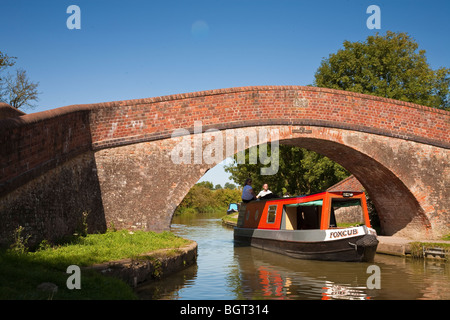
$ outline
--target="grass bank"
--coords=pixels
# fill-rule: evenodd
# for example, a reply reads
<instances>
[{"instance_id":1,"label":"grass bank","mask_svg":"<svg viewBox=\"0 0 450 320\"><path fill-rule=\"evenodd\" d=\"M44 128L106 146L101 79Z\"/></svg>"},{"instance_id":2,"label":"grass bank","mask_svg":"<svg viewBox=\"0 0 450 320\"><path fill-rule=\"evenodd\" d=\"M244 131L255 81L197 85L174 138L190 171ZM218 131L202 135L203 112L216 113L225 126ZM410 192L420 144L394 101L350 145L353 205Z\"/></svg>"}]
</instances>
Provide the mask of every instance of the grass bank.
<instances>
[{"instance_id":1,"label":"grass bank","mask_svg":"<svg viewBox=\"0 0 450 320\"><path fill-rule=\"evenodd\" d=\"M443 251L446 255L446 261L448 262L450 261L448 257L450 256L450 243L446 242L447 243L437 242L424 242L416 241L410 243L410 251L411 257L420 259L425 257L425 254L424 249L436 248L444 250ZM445 241L448 241L448 236L446 236L445 238L444 236Z\"/></svg>"},{"instance_id":2,"label":"grass bank","mask_svg":"<svg viewBox=\"0 0 450 320\"><path fill-rule=\"evenodd\" d=\"M66 273L68 266L73 265L84 267L99 263L126 258L136 258L141 254L160 249L179 248L191 242L168 232L159 233L139 231L131 232L123 231L110 231L104 234L90 234L84 237L78 237L69 243L56 246L50 246L44 242L35 252L28 252L22 243L17 244L11 249L0 251L0 299L136 299L137 297L130 286L120 280L110 277L103 276L96 271L83 269L81 273L81 289L69 290L65 284L70 275ZM46 282L54 284L59 288L56 292L43 291L37 287Z\"/></svg>"},{"instance_id":3,"label":"grass bank","mask_svg":"<svg viewBox=\"0 0 450 320\"><path fill-rule=\"evenodd\" d=\"M224 223L237 224L238 218L238 213L234 214L232 214L226 215L221 218Z\"/></svg>"}]
</instances>

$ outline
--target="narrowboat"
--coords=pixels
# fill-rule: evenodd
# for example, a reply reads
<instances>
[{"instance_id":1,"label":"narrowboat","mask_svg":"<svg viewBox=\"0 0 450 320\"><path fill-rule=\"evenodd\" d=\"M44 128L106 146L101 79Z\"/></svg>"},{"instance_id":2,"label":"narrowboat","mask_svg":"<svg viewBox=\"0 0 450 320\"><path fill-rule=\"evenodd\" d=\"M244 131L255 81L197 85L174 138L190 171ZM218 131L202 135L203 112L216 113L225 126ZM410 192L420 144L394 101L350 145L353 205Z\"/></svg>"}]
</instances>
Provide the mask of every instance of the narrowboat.
<instances>
[{"instance_id":1,"label":"narrowboat","mask_svg":"<svg viewBox=\"0 0 450 320\"><path fill-rule=\"evenodd\" d=\"M240 208L237 225L234 229L234 238L237 243L245 244L297 258L315 260L354 261L369 262L373 261L378 243L376 231L371 226L368 213L366 200L364 192L325 192L304 196L254 201L243 203ZM353 220L358 220L350 225L340 223L339 219L341 210L353 210Z\"/></svg>"}]
</instances>

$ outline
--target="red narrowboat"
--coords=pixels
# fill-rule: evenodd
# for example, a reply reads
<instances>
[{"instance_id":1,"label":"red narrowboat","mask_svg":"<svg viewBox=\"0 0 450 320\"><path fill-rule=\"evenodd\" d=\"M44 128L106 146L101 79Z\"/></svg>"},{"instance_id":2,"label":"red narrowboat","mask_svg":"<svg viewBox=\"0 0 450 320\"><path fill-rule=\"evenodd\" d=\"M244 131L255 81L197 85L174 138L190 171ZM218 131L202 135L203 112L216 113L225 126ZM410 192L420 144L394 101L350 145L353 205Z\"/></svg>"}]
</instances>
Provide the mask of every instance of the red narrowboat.
<instances>
[{"instance_id":1,"label":"red narrowboat","mask_svg":"<svg viewBox=\"0 0 450 320\"><path fill-rule=\"evenodd\" d=\"M363 192L327 192L304 196L254 201L241 205L237 225L234 230L234 238L236 242L245 243L252 246L284 254L293 257L303 259L345 261L373 261L378 243L376 231L371 228L365 195ZM339 224L335 217L340 217L339 212L343 208L351 208L356 214L356 221L351 226Z\"/></svg>"}]
</instances>

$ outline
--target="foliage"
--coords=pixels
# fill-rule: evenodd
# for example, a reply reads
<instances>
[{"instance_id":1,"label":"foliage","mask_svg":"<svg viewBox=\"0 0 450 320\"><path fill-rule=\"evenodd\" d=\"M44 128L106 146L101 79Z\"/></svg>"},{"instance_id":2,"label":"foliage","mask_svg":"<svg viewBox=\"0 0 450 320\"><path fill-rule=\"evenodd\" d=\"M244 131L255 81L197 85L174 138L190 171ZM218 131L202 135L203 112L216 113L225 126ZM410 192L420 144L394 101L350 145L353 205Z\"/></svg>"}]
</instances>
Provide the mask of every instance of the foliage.
<instances>
[{"instance_id":1,"label":"foliage","mask_svg":"<svg viewBox=\"0 0 450 320\"><path fill-rule=\"evenodd\" d=\"M25 70L19 68L15 70L14 74L7 73L3 78L2 72L10 67L14 66L16 57L10 57L0 51L0 101L5 102L15 108L31 107L31 108L36 106L33 102L39 101L38 97L39 93L37 89L39 83L35 83L30 80Z\"/></svg>"},{"instance_id":2,"label":"foliage","mask_svg":"<svg viewBox=\"0 0 450 320\"><path fill-rule=\"evenodd\" d=\"M16 57L10 57L0 51L0 72L9 67L13 66L15 63L14 59L16 59ZM0 76L0 82L3 80Z\"/></svg>"},{"instance_id":3,"label":"foliage","mask_svg":"<svg viewBox=\"0 0 450 320\"><path fill-rule=\"evenodd\" d=\"M224 222L227 222L237 224L238 218L238 214L229 214L224 216L220 219Z\"/></svg>"},{"instance_id":4,"label":"foliage","mask_svg":"<svg viewBox=\"0 0 450 320\"><path fill-rule=\"evenodd\" d=\"M450 110L450 69L443 67L433 71L426 59L425 50L418 50L419 46L415 40L405 33L396 33L388 31L385 36L378 35L370 36L363 42L354 42L344 41L343 48L323 59L315 75L315 86L351 91L411 102L426 106Z\"/></svg>"},{"instance_id":5,"label":"foliage","mask_svg":"<svg viewBox=\"0 0 450 320\"><path fill-rule=\"evenodd\" d=\"M206 188L210 190L214 190L214 186L212 182L208 181L204 181L200 182L196 184L197 186Z\"/></svg>"},{"instance_id":6,"label":"foliage","mask_svg":"<svg viewBox=\"0 0 450 320\"><path fill-rule=\"evenodd\" d=\"M450 253L450 244L448 243L430 242L426 242L414 241L409 244L410 246L410 253L412 258L425 258L424 253L424 248L439 248L443 249L446 254L449 255Z\"/></svg>"},{"instance_id":7,"label":"foliage","mask_svg":"<svg viewBox=\"0 0 450 320\"><path fill-rule=\"evenodd\" d=\"M43 242L37 251L17 253L10 250L0 251L0 299L135 299L136 297L131 288L123 282L115 278L103 276L96 271L83 269L82 274L82 290L69 290L66 286L66 281L69 276L66 272L68 266L77 265L81 267L113 260L136 257L141 254L159 249L172 248L177 248L187 244L189 240L181 238L169 232L160 233L139 231L131 232L125 231L109 232L102 234L91 234L77 238L72 243L51 247L47 241ZM43 282L50 282L58 285L58 292L49 297L48 293L41 292L35 288Z\"/></svg>"},{"instance_id":8,"label":"foliage","mask_svg":"<svg viewBox=\"0 0 450 320\"><path fill-rule=\"evenodd\" d=\"M291 195L309 194L325 190L350 175L343 167L326 157L311 151L301 148L284 145L280 145L279 150L280 154L279 159L279 169L276 175L260 175L260 168L266 166L259 162L256 164L249 164L249 149L246 150L246 160L244 164L239 164L235 154L233 164L225 167L225 170L231 174L231 179L242 186L246 179L251 177L253 181L252 187L254 188L256 194L261 190L264 183L268 183L270 191L280 196L287 192ZM270 145L268 145L268 153L270 157Z\"/></svg>"},{"instance_id":9,"label":"foliage","mask_svg":"<svg viewBox=\"0 0 450 320\"><path fill-rule=\"evenodd\" d=\"M228 182L226 182L224 186L224 188L233 190L237 188L236 185Z\"/></svg>"},{"instance_id":10,"label":"foliage","mask_svg":"<svg viewBox=\"0 0 450 320\"><path fill-rule=\"evenodd\" d=\"M24 229L22 226L20 226L14 230L14 240L10 247L10 252L18 254L23 254L28 252L28 241L30 237L29 235L27 236L23 235Z\"/></svg>"},{"instance_id":11,"label":"foliage","mask_svg":"<svg viewBox=\"0 0 450 320\"><path fill-rule=\"evenodd\" d=\"M84 237L80 237L71 243L54 247L48 250L39 250L30 254L38 260L44 262L48 265L57 264L61 261L73 262L80 266L85 266L97 263L125 258L131 258L143 253L166 248L179 247L187 243L187 240L176 236L169 232L158 233L154 232L137 231L131 232L124 230L115 232L107 232L103 234L89 234Z\"/></svg>"},{"instance_id":12,"label":"foliage","mask_svg":"<svg viewBox=\"0 0 450 320\"><path fill-rule=\"evenodd\" d=\"M210 182L201 182L193 186L178 207L175 214L179 214L188 212L205 213L220 208L227 208L229 203L237 202L241 202L241 191L236 189L222 188L218 189L210 188L213 184Z\"/></svg>"}]
</instances>

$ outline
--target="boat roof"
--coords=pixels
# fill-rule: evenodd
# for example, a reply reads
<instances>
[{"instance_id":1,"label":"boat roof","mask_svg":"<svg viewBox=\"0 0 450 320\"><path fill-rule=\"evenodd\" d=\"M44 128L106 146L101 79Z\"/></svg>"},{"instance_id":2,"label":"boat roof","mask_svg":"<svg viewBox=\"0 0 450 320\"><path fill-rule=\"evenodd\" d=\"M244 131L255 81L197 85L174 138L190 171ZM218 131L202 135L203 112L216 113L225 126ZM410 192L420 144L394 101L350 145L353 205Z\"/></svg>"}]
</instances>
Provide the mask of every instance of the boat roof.
<instances>
[{"instance_id":1,"label":"boat roof","mask_svg":"<svg viewBox=\"0 0 450 320\"><path fill-rule=\"evenodd\" d=\"M347 193L351 193L353 197L353 195L359 195L363 193L365 193L361 191L322 191L324 192L320 192L306 195L302 195L290 197L275 198L267 199L260 200L260 201L281 202L288 202L292 203L299 202L307 202L311 200L321 198L327 194L330 194L343 195Z\"/></svg>"}]
</instances>

